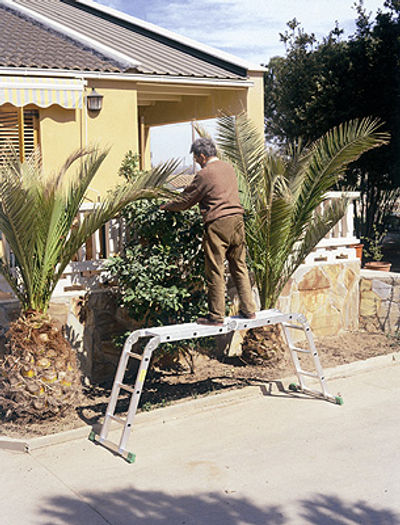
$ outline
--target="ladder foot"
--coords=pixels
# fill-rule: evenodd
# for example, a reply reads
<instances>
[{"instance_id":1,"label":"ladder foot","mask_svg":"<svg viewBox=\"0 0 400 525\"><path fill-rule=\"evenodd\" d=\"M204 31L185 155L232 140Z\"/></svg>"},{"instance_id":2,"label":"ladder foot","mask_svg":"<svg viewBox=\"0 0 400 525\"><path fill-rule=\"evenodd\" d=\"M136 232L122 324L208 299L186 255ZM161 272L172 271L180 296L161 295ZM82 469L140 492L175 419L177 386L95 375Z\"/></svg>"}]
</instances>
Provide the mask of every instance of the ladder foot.
<instances>
[{"instance_id":1,"label":"ladder foot","mask_svg":"<svg viewBox=\"0 0 400 525\"><path fill-rule=\"evenodd\" d=\"M299 389L298 385L294 383L291 383L288 388L289 388L290 391L297 392Z\"/></svg>"},{"instance_id":2,"label":"ladder foot","mask_svg":"<svg viewBox=\"0 0 400 525\"><path fill-rule=\"evenodd\" d=\"M135 462L136 458L136 455L134 453L130 452L127 454L126 461L131 464Z\"/></svg>"},{"instance_id":3,"label":"ladder foot","mask_svg":"<svg viewBox=\"0 0 400 525\"><path fill-rule=\"evenodd\" d=\"M89 440L93 442L95 442L96 436L96 435L95 431L91 431L88 437Z\"/></svg>"},{"instance_id":4,"label":"ladder foot","mask_svg":"<svg viewBox=\"0 0 400 525\"><path fill-rule=\"evenodd\" d=\"M335 399L335 403L339 405L343 405L344 403L344 401L342 397L340 396L336 396Z\"/></svg>"}]
</instances>

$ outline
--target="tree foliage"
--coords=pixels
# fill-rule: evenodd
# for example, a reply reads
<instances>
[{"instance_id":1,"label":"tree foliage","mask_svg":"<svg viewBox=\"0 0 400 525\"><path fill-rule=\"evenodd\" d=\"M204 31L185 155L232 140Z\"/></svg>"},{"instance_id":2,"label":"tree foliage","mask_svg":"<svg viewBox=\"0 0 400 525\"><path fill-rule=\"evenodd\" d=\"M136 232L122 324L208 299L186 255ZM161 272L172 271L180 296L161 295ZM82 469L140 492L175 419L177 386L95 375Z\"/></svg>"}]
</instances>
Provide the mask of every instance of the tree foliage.
<instances>
[{"instance_id":1,"label":"tree foliage","mask_svg":"<svg viewBox=\"0 0 400 525\"><path fill-rule=\"evenodd\" d=\"M381 223L390 211L400 192L396 189L400 184L400 3L396 0L386 0L383 9L378 11L374 20L365 10L361 1L357 5L356 33L347 40L342 39L343 32L337 25L321 42L317 42L314 35L305 33L296 19L288 23L288 30L280 36L286 45L286 57L274 57L268 64L265 76L265 111L267 140L282 146L300 136L307 142L315 140L329 129L345 121L369 116L378 117L385 123L385 128L392 136L391 142L378 150L367 153L349 167L348 173L341 186L347 189L359 189L362 193L362 201L359 235L367 235L372 229L372 225ZM378 203L384 201L386 209Z\"/></svg>"}]
</instances>

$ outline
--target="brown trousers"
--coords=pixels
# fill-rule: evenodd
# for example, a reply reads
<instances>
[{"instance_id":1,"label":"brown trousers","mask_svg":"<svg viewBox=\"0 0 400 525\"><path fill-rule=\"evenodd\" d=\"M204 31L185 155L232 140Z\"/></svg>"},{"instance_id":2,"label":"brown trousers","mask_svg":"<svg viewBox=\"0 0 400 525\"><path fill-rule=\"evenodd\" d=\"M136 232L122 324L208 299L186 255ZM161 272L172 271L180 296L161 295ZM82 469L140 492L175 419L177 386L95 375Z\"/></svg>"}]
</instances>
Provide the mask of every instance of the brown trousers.
<instances>
[{"instance_id":1,"label":"brown trousers","mask_svg":"<svg viewBox=\"0 0 400 525\"><path fill-rule=\"evenodd\" d=\"M242 215L238 214L217 219L206 225L203 240L203 247L205 255L205 273L208 291L209 318L221 322L225 316L225 259L229 264L229 270L237 290L239 298L239 307L242 312L247 315L255 312L255 305L251 290L251 286L246 263L246 250L244 224Z\"/></svg>"}]
</instances>

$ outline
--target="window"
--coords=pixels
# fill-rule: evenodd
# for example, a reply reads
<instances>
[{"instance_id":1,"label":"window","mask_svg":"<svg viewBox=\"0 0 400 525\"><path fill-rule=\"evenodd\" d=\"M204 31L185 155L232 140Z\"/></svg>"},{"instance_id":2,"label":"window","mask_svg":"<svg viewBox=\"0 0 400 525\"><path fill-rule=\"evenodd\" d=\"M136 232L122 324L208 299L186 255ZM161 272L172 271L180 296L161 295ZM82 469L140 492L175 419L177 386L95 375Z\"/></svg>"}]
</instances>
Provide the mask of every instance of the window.
<instances>
[{"instance_id":1,"label":"window","mask_svg":"<svg viewBox=\"0 0 400 525\"><path fill-rule=\"evenodd\" d=\"M24 110L20 108L13 110L2 110L0 107L0 150L10 142L22 161L29 157L39 145L39 140L38 111L34 110Z\"/></svg>"}]
</instances>

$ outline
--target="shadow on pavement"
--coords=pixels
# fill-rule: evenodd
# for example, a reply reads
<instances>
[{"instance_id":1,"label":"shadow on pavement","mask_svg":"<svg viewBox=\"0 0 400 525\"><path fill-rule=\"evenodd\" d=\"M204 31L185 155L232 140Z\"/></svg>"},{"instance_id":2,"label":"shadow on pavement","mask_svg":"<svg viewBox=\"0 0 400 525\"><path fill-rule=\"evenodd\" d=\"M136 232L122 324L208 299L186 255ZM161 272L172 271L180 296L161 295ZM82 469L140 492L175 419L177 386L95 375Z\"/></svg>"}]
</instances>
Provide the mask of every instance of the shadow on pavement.
<instances>
[{"instance_id":1,"label":"shadow on pavement","mask_svg":"<svg viewBox=\"0 0 400 525\"><path fill-rule=\"evenodd\" d=\"M373 508L364 501L360 501L356 503L348 503L335 496L317 495L314 499L302 501L302 505L305 511L301 513L303 523L318 525L400 525L400 515L389 510L380 508Z\"/></svg>"},{"instance_id":2,"label":"shadow on pavement","mask_svg":"<svg viewBox=\"0 0 400 525\"><path fill-rule=\"evenodd\" d=\"M169 384L159 379L149 381L142 393L139 404L139 410L148 411L157 408L167 406L173 402L196 398L219 392L242 388L249 386L259 386L263 394L275 397L279 396L273 392L278 390L282 394L278 397L295 397L301 400L300 396L285 389L280 381L273 381L262 378L233 377L222 375L188 383ZM80 418L88 425L94 425L98 423L105 413L111 392L111 386L97 388L98 392L91 395L92 399L96 400L96 394L103 399L99 402L80 406L76 410ZM115 414L123 414L127 412L130 400L130 394L120 393L117 404ZM133 378L129 383L134 384ZM90 416L86 415L89 410Z\"/></svg>"},{"instance_id":3,"label":"shadow on pavement","mask_svg":"<svg viewBox=\"0 0 400 525\"><path fill-rule=\"evenodd\" d=\"M278 506L271 506L263 508L258 507L245 498L235 497L235 494L227 495L215 493L205 493L195 496L188 495L174 496L158 491L149 492L132 489L94 495L90 493L83 494L83 499L98 515L98 519L92 522L86 521L86 525L102 524L117 525L156 525L160 524L181 525L243 525L281 525L285 524L285 518ZM49 500L43 510L43 525L65 524L72 525L82 525L81 506L77 505L74 499L65 497L57 497Z\"/></svg>"},{"instance_id":4,"label":"shadow on pavement","mask_svg":"<svg viewBox=\"0 0 400 525\"><path fill-rule=\"evenodd\" d=\"M291 503L291 518L286 517L281 506L275 505L260 507L233 492L227 495L216 493L205 493L198 495L188 495L174 496L158 491L142 491L133 488L109 493L82 494L82 498L97 516L93 515L93 521L86 521L86 525L102 524L117 525L155 525L159 524L170 525L281 525L292 523L315 525L400 525L400 516L388 509L375 508L362 501L352 503L335 496L317 495L313 498ZM74 525L82 525L81 507L73 498L57 497L49 500L43 512L43 525L63 524ZM293 512L298 513L294 518Z\"/></svg>"}]
</instances>

